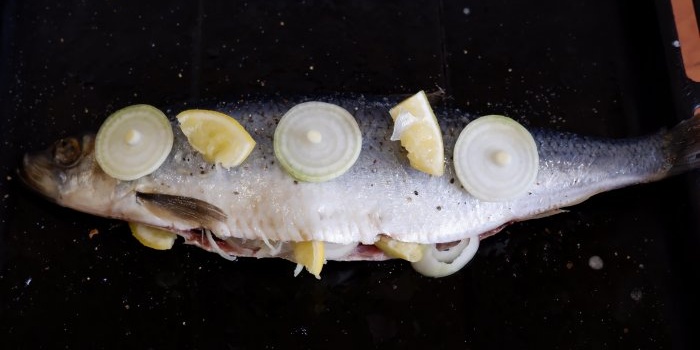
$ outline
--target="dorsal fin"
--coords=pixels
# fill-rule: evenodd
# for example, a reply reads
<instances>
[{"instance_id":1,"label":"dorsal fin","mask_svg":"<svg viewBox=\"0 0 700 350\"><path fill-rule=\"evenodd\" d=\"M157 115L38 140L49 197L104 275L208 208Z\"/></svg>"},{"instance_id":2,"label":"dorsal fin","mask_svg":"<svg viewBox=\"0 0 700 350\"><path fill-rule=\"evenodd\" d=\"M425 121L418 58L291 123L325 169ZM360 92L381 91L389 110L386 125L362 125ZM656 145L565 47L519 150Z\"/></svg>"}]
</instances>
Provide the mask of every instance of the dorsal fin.
<instances>
[{"instance_id":1,"label":"dorsal fin","mask_svg":"<svg viewBox=\"0 0 700 350\"><path fill-rule=\"evenodd\" d=\"M137 201L154 213L160 217L169 217L174 220L183 220L205 228L211 228L220 223L224 223L228 216L219 208L209 203L195 198L173 195L154 193L150 193L136 192Z\"/></svg>"}]
</instances>

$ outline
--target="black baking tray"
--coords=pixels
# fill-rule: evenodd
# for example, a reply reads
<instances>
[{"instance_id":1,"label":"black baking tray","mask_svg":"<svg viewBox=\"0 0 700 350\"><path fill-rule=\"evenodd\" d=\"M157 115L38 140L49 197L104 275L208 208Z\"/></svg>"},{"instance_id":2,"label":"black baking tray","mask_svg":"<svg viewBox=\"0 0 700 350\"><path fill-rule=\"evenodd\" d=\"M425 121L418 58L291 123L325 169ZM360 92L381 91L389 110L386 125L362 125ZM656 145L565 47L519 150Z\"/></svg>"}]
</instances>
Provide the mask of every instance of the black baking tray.
<instances>
[{"instance_id":1,"label":"black baking tray","mask_svg":"<svg viewBox=\"0 0 700 350\"><path fill-rule=\"evenodd\" d=\"M341 92L380 95L446 90L446 102L475 114L506 114L530 125L605 137L628 137L650 133L691 116L699 95L697 86L684 75L669 1L552 0L334 1L3 1L2 34L0 77L0 348L221 348L225 349L278 348L364 349L369 348L698 348L690 324L700 309L692 284L698 280L698 174L694 173L599 195L561 215L513 225L483 242L475 259L459 273L442 279L423 278L402 261L327 263L320 281L307 274L292 277L293 265L287 261L244 259L232 262L181 243L166 252L147 250L132 238L125 223L90 216L56 206L27 190L17 178L16 169L24 152L45 147L57 138L96 129L109 113L128 104L149 103L160 107L244 98L248 94L308 95ZM593 255L602 258L603 269L590 269L588 262Z\"/></svg>"}]
</instances>

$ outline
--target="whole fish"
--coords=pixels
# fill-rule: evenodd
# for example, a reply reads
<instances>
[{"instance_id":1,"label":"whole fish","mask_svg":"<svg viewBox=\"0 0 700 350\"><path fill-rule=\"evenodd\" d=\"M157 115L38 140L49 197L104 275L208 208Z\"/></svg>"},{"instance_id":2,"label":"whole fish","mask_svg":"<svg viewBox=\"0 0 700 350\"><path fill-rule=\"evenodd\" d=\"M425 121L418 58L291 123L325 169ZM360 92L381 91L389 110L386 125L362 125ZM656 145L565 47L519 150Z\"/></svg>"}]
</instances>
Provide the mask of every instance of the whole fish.
<instances>
[{"instance_id":1,"label":"whole fish","mask_svg":"<svg viewBox=\"0 0 700 350\"><path fill-rule=\"evenodd\" d=\"M387 112L400 101L394 98L344 97L332 96L313 99L339 105L354 115L363 135L362 150L356 163L342 176L326 182L310 183L295 181L277 162L273 148L273 135L278 121L292 106L312 99L252 98L210 107L237 119L258 143L242 165L229 169L209 163L191 147L177 124L173 122L174 146L167 160L154 173L132 181L120 181L104 173L96 162L94 154L94 135L59 140L46 151L25 155L19 174L29 186L58 204L91 214L145 224L177 233L190 243L225 256L279 257L293 260L291 242L306 241L327 242L327 260L382 260L390 257L374 245L382 236L401 242L431 245L439 252L449 251L451 247L493 234L509 223L547 216L581 202L598 193L630 185L658 180L699 166L700 119L693 117L670 130L639 138L611 140L537 129L530 130L536 142L540 163L535 185L526 195L514 200L502 202L484 202L470 195L457 180L452 162L452 151L460 132L473 117L457 109L435 108L443 135L446 163L445 174L438 178L412 169L399 142L391 141L393 123ZM166 110L170 115L180 111Z\"/></svg>"}]
</instances>

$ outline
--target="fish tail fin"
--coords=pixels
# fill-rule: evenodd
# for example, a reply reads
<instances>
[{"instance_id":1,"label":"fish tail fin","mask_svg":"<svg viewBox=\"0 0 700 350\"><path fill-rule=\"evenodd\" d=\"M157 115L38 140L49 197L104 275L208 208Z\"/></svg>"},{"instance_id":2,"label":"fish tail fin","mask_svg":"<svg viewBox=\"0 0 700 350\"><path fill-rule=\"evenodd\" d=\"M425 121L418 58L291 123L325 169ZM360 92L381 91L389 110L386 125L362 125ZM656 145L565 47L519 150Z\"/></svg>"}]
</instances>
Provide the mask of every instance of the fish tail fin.
<instances>
[{"instance_id":1,"label":"fish tail fin","mask_svg":"<svg viewBox=\"0 0 700 350\"><path fill-rule=\"evenodd\" d=\"M700 112L692 117L680 123L668 132L668 135L672 153L670 174L679 174L694 169L700 168Z\"/></svg>"}]
</instances>

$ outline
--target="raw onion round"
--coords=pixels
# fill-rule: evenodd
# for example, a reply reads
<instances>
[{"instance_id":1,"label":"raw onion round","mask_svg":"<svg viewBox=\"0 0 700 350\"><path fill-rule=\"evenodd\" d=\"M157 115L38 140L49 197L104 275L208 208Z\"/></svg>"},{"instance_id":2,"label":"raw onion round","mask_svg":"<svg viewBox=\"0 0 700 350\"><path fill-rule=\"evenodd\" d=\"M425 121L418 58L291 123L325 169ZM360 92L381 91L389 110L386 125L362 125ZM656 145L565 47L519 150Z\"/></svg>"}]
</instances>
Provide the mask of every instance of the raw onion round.
<instances>
[{"instance_id":1,"label":"raw onion round","mask_svg":"<svg viewBox=\"0 0 700 350\"><path fill-rule=\"evenodd\" d=\"M359 156L362 142L361 132L353 116L343 108L332 104L320 102L306 102L297 105L290 109L281 119L275 131L274 138L274 148L275 154L283 168L294 177L302 181L317 182L326 181L341 175L347 171L355 162Z\"/></svg>"},{"instance_id":2,"label":"raw onion round","mask_svg":"<svg viewBox=\"0 0 700 350\"><path fill-rule=\"evenodd\" d=\"M447 251L440 251L433 245L427 248L425 252L422 260L412 263L413 269L425 276L437 278L448 276L458 271L466 265L475 255L479 246L479 237L471 237L461 241L458 245L448 249Z\"/></svg>"},{"instance_id":3,"label":"raw onion round","mask_svg":"<svg viewBox=\"0 0 700 350\"><path fill-rule=\"evenodd\" d=\"M530 132L513 119L504 116L494 115L489 115L477 119L468 124L462 131L456 143L454 151L454 164L457 177L466 190L478 199L495 202L516 199L531 190L535 182L539 166L539 158L535 141Z\"/></svg>"},{"instance_id":4,"label":"raw onion round","mask_svg":"<svg viewBox=\"0 0 700 350\"><path fill-rule=\"evenodd\" d=\"M153 172L165 161L173 146L173 133L171 125L167 117L158 109L149 105L142 104L129 106L115 112L105 120L98 131L95 140L95 152L96 160L104 172L117 179L124 180L134 180Z\"/></svg>"}]
</instances>

